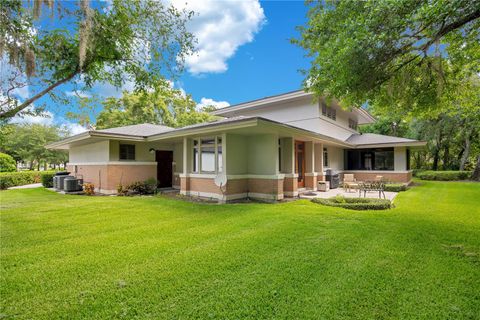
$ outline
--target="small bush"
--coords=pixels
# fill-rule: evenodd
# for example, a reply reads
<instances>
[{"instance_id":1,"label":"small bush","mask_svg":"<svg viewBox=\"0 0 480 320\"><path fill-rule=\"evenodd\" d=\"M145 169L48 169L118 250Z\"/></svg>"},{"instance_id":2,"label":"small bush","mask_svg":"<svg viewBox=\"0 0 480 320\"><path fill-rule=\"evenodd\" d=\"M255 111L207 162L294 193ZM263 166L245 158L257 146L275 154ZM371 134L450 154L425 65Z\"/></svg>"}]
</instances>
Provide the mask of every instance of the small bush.
<instances>
[{"instance_id":1,"label":"small bush","mask_svg":"<svg viewBox=\"0 0 480 320\"><path fill-rule=\"evenodd\" d=\"M55 174L56 173L52 172L50 173L45 173L41 174L41 181L42 185L46 188L52 188L53 186L53 178Z\"/></svg>"},{"instance_id":2,"label":"small bush","mask_svg":"<svg viewBox=\"0 0 480 320\"><path fill-rule=\"evenodd\" d=\"M470 178L473 172L469 171L423 171L417 173L417 177L423 180L445 181L466 180Z\"/></svg>"},{"instance_id":3,"label":"small bush","mask_svg":"<svg viewBox=\"0 0 480 320\"><path fill-rule=\"evenodd\" d=\"M145 181L139 181L132 183L125 188L127 191L136 193L141 194L151 194L155 193L157 184L156 180L152 178Z\"/></svg>"},{"instance_id":4,"label":"small bush","mask_svg":"<svg viewBox=\"0 0 480 320\"><path fill-rule=\"evenodd\" d=\"M47 174L51 174L55 171L21 171L19 172L8 172L0 173L0 190L6 189L11 187L24 185L29 184L37 183L41 181L41 176Z\"/></svg>"},{"instance_id":5,"label":"small bush","mask_svg":"<svg viewBox=\"0 0 480 320\"><path fill-rule=\"evenodd\" d=\"M407 186L404 184L395 184L391 183L393 184L386 184L385 186L385 190L383 191L398 192L405 191L407 190Z\"/></svg>"},{"instance_id":6,"label":"small bush","mask_svg":"<svg viewBox=\"0 0 480 320\"><path fill-rule=\"evenodd\" d=\"M330 206L337 207L354 210L381 210L390 209L392 206L390 200L382 199L360 198L349 198L336 196L331 198L325 199L318 198L312 199L312 202L319 204Z\"/></svg>"},{"instance_id":7,"label":"small bush","mask_svg":"<svg viewBox=\"0 0 480 320\"><path fill-rule=\"evenodd\" d=\"M90 183L85 183L84 182L83 187L85 194L90 196L95 194L95 190L93 189L95 189L94 184Z\"/></svg>"},{"instance_id":8,"label":"small bush","mask_svg":"<svg viewBox=\"0 0 480 320\"><path fill-rule=\"evenodd\" d=\"M0 152L0 172L15 172L17 168L16 167L16 163L14 159L10 155L3 153Z\"/></svg>"}]
</instances>

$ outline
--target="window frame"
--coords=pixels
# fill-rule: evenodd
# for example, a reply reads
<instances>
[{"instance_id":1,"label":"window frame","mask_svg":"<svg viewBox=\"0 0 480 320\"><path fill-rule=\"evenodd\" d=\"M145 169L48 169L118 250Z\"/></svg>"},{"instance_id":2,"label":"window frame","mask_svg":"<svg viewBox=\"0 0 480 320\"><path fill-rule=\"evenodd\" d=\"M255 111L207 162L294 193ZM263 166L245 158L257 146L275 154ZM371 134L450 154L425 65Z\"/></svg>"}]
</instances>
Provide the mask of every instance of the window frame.
<instances>
[{"instance_id":1,"label":"window frame","mask_svg":"<svg viewBox=\"0 0 480 320\"><path fill-rule=\"evenodd\" d=\"M325 102L321 101L320 104L321 112L322 116L326 117L332 120L336 121L336 109L333 107L327 106Z\"/></svg>"},{"instance_id":2,"label":"window frame","mask_svg":"<svg viewBox=\"0 0 480 320\"><path fill-rule=\"evenodd\" d=\"M223 156L224 158L223 149L223 137L220 135L213 136L205 136L197 137L192 139L192 151L191 172L198 174L215 174L222 173L224 169L223 166ZM213 140L214 154L214 171L207 171L202 169L202 147L212 147L212 145L203 144L202 141L207 140ZM197 150L197 157L195 157L195 150ZM221 159L219 159L219 154L222 154Z\"/></svg>"},{"instance_id":3,"label":"window frame","mask_svg":"<svg viewBox=\"0 0 480 320\"><path fill-rule=\"evenodd\" d=\"M136 159L136 146L135 144L119 143L119 160L124 161L135 161ZM133 151L133 158L129 158L129 155L131 155L127 149L125 152L125 158L122 158L122 147L132 147Z\"/></svg>"}]
</instances>

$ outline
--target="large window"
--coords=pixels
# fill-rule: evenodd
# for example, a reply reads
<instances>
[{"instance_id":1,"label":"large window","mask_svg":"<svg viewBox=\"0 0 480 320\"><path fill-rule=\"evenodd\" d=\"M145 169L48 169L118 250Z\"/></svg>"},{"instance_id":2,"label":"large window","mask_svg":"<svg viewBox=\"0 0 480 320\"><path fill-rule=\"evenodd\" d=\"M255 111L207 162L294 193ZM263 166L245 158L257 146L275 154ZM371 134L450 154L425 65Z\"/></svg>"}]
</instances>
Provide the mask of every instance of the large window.
<instances>
[{"instance_id":1,"label":"large window","mask_svg":"<svg viewBox=\"0 0 480 320\"><path fill-rule=\"evenodd\" d=\"M127 144L120 144L119 149L119 159L122 160L135 160L135 145Z\"/></svg>"},{"instance_id":2,"label":"large window","mask_svg":"<svg viewBox=\"0 0 480 320\"><path fill-rule=\"evenodd\" d=\"M349 150L345 150L345 170L381 170L394 171L394 152L393 148L379 148L377 149L369 149Z\"/></svg>"},{"instance_id":3,"label":"large window","mask_svg":"<svg viewBox=\"0 0 480 320\"><path fill-rule=\"evenodd\" d=\"M202 138L193 140L193 162L192 171L196 173L200 172L203 173L214 173L223 171L223 166L222 139L219 137L209 137L207 138Z\"/></svg>"}]
</instances>

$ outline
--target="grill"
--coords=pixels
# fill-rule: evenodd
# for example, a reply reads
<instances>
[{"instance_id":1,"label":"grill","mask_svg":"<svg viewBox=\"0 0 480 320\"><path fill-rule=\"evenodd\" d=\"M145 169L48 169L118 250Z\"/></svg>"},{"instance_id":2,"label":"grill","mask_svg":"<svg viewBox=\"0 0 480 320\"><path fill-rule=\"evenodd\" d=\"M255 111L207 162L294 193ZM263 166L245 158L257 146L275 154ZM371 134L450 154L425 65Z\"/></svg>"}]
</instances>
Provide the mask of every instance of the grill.
<instances>
[{"instance_id":1,"label":"grill","mask_svg":"<svg viewBox=\"0 0 480 320\"><path fill-rule=\"evenodd\" d=\"M327 169L326 171L325 180L330 182L330 188L333 189L337 188L339 186L340 182L340 178L338 173L330 169Z\"/></svg>"}]
</instances>

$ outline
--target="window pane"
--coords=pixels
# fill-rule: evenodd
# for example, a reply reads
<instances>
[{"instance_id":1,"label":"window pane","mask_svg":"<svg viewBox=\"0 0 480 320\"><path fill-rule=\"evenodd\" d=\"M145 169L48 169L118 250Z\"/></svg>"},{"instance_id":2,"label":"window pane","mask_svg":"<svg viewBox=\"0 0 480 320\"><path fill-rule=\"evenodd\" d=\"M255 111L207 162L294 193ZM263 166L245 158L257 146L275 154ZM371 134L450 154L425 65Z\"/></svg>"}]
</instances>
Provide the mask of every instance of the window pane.
<instances>
[{"instance_id":1,"label":"window pane","mask_svg":"<svg viewBox=\"0 0 480 320\"><path fill-rule=\"evenodd\" d=\"M201 151L201 171L204 172L214 172L215 170L215 148L213 147L206 147L202 146ZM203 145L203 141L202 139L202 143Z\"/></svg>"},{"instance_id":2,"label":"window pane","mask_svg":"<svg viewBox=\"0 0 480 320\"><path fill-rule=\"evenodd\" d=\"M374 159L375 165L375 170L394 170L394 152L392 151L376 151L374 157L375 155L375 161Z\"/></svg>"},{"instance_id":3,"label":"window pane","mask_svg":"<svg viewBox=\"0 0 480 320\"><path fill-rule=\"evenodd\" d=\"M198 172L198 162L199 158L198 154L198 150L199 149L195 148L193 150L193 172Z\"/></svg>"},{"instance_id":4,"label":"window pane","mask_svg":"<svg viewBox=\"0 0 480 320\"><path fill-rule=\"evenodd\" d=\"M222 140L223 139L219 138L217 140L217 160L218 172L222 172L223 170L223 159L222 144Z\"/></svg>"},{"instance_id":5,"label":"window pane","mask_svg":"<svg viewBox=\"0 0 480 320\"><path fill-rule=\"evenodd\" d=\"M122 160L135 160L135 145L120 144L119 147L119 159Z\"/></svg>"},{"instance_id":6,"label":"window pane","mask_svg":"<svg viewBox=\"0 0 480 320\"><path fill-rule=\"evenodd\" d=\"M201 143L203 147L204 146L207 145L205 146L212 145L212 147L215 143L215 140L213 139L201 139Z\"/></svg>"},{"instance_id":7,"label":"window pane","mask_svg":"<svg viewBox=\"0 0 480 320\"><path fill-rule=\"evenodd\" d=\"M323 151L323 165L326 167L328 167L329 164L327 163L329 162L328 159L328 152L327 148L324 148Z\"/></svg>"}]
</instances>

